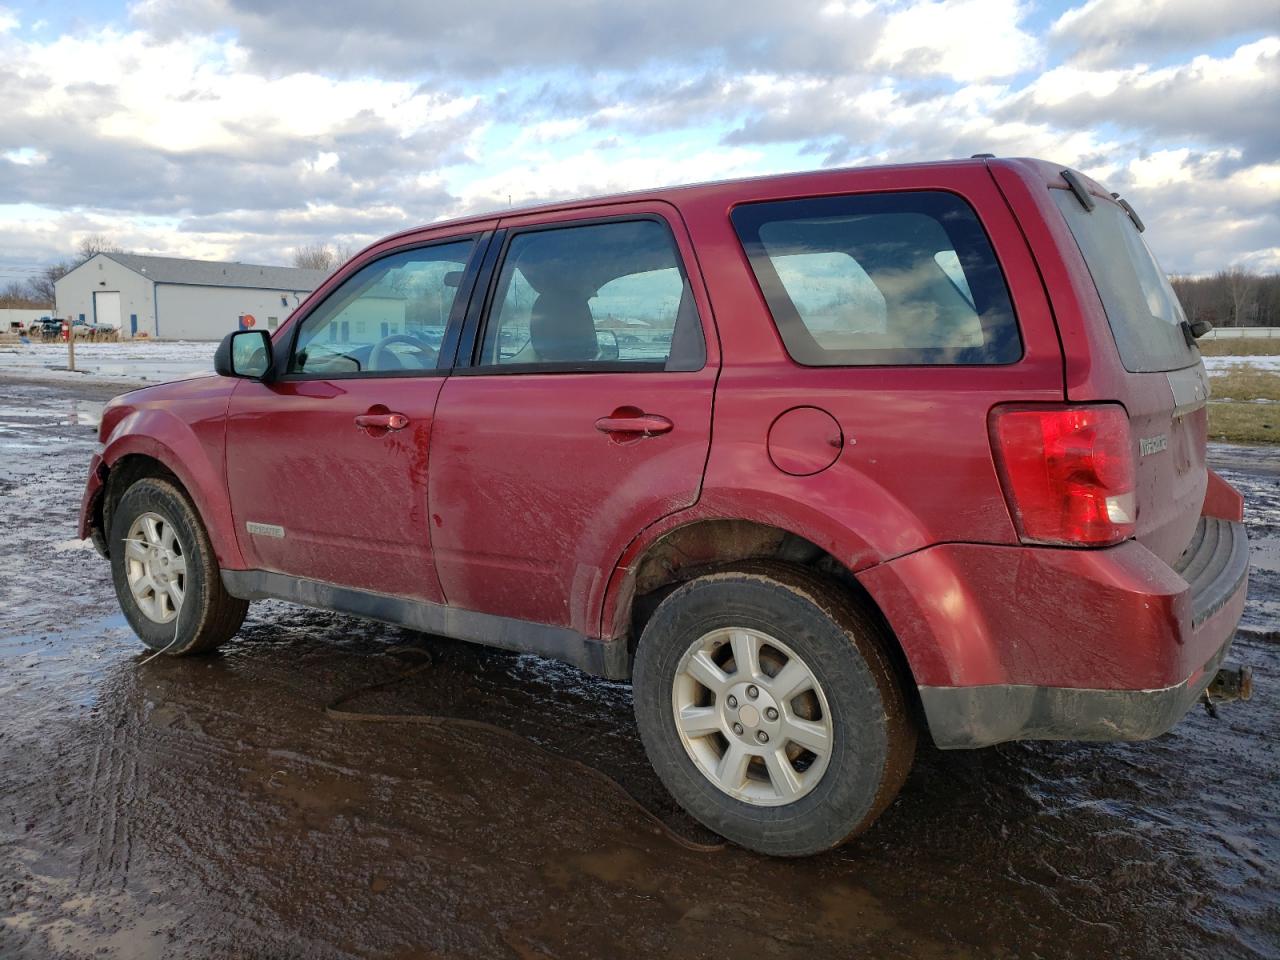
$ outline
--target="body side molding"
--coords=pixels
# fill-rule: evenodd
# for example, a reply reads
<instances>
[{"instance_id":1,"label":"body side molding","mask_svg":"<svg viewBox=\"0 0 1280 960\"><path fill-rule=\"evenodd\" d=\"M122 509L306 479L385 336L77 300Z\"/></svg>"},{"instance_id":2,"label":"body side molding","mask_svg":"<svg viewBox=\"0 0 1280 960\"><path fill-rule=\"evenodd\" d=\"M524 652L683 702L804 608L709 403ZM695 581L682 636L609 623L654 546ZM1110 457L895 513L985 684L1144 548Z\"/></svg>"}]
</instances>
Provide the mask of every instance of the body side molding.
<instances>
[{"instance_id":1,"label":"body side molding","mask_svg":"<svg viewBox=\"0 0 1280 960\"><path fill-rule=\"evenodd\" d=\"M410 600L267 571L221 570L222 585L234 596L245 600L278 599L326 610L349 614L484 645L563 660L590 674L611 679L627 679L630 675L630 659L625 638L595 640L568 628L528 622L422 601Z\"/></svg>"}]
</instances>

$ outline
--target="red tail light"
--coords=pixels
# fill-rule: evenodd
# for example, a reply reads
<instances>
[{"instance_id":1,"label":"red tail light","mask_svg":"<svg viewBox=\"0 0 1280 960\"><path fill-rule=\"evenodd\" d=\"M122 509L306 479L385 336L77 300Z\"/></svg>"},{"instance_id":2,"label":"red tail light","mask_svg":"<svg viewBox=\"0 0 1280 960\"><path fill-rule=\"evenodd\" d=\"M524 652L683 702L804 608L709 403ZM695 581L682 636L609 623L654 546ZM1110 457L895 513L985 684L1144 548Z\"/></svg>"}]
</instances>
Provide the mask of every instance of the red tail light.
<instances>
[{"instance_id":1,"label":"red tail light","mask_svg":"<svg viewBox=\"0 0 1280 960\"><path fill-rule=\"evenodd\" d=\"M1134 534L1135 508L1134 465L1127 414L1120 405L1101 405L997 407L989 419L992 444L1004 489L1005 496L1023 542L1100 547L1121 542Z\"/></svg>"}]
</instances>

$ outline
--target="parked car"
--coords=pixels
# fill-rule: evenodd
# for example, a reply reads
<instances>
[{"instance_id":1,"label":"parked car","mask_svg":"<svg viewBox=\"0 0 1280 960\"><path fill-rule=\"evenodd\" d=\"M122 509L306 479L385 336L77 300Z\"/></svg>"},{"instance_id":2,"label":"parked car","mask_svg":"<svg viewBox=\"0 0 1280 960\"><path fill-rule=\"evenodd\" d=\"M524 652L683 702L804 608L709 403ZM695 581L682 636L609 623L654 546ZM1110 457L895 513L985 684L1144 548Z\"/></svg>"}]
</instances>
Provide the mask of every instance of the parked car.
<instances>
[{"instance_id":1,"label":"parked car","mask_svg":"<svg viewBox=\"0 0 1280 960\"><path fill-rule=\"evenodd\" d=\"M53 317L41 317L30 325L29 332L33 335L37 335L45 339L61 338L63 321L59 318Z\"/></svg>"},{"instance_id":2,"label":"parked car","mask_svg":"<svg viewBox=\"0 0 1280 960\"><path fill-rule=\"evenodd\" d=\"M336 272L276 332L236 331L217 348L216 376L145 388L106 406L79 527L108 558L122 610L147 647L175 656L210 651L236 634L251 600L277 598L567 661L593 674L632 681L638 727L657 774L686 811L734 842L773 855L810 855L866 830L904 784L920 730L945 750L1023 739L1136 740L1162 735L1200 699L1248 696L1248 669L1225 660L1245 601L1248 558L1240 495L1205 465L1207 380L1190 323L1144 242L1137 212L1084 175L1039 160L977 159L752 179L573 202L431 225L381 240ZM450 305L442 345L374 329L389 288ZM618 336L602 346L595 324L607 318L644 318L645 354Z\"/></svg>"},{"instance_id":3,"label":"parked car","mask_svg":"<svg viewBox=\"0 0 1280 960\"><path fill-rule=\"evenodd\" d=\"M106 339L114 337L117 329L112 325L86 321L77 319L72 321L72 329L75 337L79 339Z\"/></svg>"}]
</instances>

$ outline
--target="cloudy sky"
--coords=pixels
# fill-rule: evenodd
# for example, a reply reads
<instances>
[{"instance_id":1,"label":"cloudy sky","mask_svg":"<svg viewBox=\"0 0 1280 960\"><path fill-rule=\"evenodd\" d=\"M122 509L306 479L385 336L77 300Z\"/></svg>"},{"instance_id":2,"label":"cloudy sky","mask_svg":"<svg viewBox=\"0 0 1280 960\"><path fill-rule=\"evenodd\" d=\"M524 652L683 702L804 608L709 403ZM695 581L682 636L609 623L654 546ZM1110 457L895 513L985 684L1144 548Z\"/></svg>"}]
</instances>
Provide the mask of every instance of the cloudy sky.
<instances>
[{"instance_id":1,"label":"cloudy sky","mask_svg":"<svg viewBox=\"0 0 1280 960\"><path fill-rule=\"evenodd\" d=\"M481 0L448 4L402 0L0 0L0 285L70 253L84 234L100 233L137 252L287 264L296 246L321 240L355 247L405 226L516 203L761 173L995 153L1040 156L1079 167L1130 198L1148 223L1150 241L1169 272L1207 273L1229 264L1280 270L1280 0L944 0Z\"/></svg>"}]
</instances>

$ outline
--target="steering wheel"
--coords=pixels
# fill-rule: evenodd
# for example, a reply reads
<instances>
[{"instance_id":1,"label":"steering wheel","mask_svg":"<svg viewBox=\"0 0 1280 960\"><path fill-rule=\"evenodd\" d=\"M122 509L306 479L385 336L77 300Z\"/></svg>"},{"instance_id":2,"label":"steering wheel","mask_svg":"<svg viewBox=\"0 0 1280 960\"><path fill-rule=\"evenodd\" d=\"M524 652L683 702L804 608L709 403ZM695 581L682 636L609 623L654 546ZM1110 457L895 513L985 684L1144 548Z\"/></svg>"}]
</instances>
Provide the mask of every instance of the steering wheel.
<instances>
[{"instance_id":1,"label":"steering wheel","mask_svg":"<svg viewBox=\"0 0 1280 960\"><path fill-rule=\"evenodd\" d=\"M372 371L405 369L400 360L389 348L392 344L402 343L411 347L422 357L422 369L432 369L435 365L438 354L430 345L411 335L405 334L392 334L381 339L372 347L368 360L367 369Z\"/></svg>"}]
</instances>

